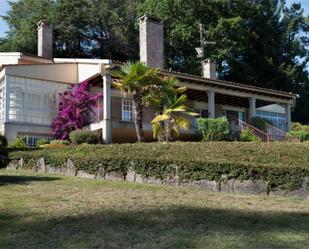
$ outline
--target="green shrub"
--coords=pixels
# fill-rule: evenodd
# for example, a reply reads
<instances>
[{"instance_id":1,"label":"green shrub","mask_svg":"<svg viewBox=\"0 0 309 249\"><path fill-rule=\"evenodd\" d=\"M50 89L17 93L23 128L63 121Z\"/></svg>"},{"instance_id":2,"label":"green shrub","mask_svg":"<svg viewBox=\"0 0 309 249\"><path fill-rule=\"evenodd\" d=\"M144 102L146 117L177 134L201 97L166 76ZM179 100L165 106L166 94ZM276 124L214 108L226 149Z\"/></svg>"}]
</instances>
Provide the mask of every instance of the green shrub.
<instances>
[{"instance_id":1,"label":"green shrub","mask_svg":"<svg viewBox=\"0 0 309 249\"><path fill-rule=\"evenodd\" d=\"M303 125L299 123L293 123L292 125L292 129L289 134L297 138L302 142L307 141L309 140L309 126L307 125Z\"/></svg>"},{"instance_id":2,"label":"green shrub","mask_svg":"<svg viewBox=\"0 0 309 249\"><path fill-rule=\"evenodd\" d=\"M38 159L43 157L46 164L55 167L64 167L68 159L72 160L77 170L82 170L88 173L95 173L98 167L103 167L106 172L115 171L120 171L125 174L129 168L134 170L139 174L145 177L154 177L162 179L168 176L173 176L177 170L179 180L184 182L203 179L214 180L220 180L223 173L229 176L227 177L242 180L263 180L269 182L269 189L286 189L290 190L301 186L304 178L309 176L309 144L303 143L260 143L216 142L203 143L199 142L176 142L172 144L149 143L131 144L93 145L57 148L48 150L44 149L38 149L30 151L12 151L10 154L10 160L17 160L23 158L25 163L24 168L32 168Z\"/></svg>"},{"instance_id":3,"label":"green shrub","mask_svg":"<svg viewBox=\"0 0 309 249\"><path fill-rule=\"evenodd\" d=\"M292 125L292 129L290 130L295 131L299 131L303 130L303 125L302 124L297 122L293 122Z\"/></svg>"},{"instance_id":4,"label":"green shrub","mask_svg":"<svg viewBox=\"0 0 309 249\"><path fill-rule=\"evenodd\" d=\"M203 140L206 141L220 141L225 140L228 138L229 130L229 125L228 121L225 117L221 117L219 118L213 119L209 118L203 119L205 118L198 118L197 120L198 128L201 132L203 136Z\"/></svg>"},{"instance_id":5,"label":"green shrub","mask_svg":"<svg viewBox=\"0 0 309 249\"><path fill-rule=\"evenodd\" d=\"M8 143L8 142L5 136L1 135L0 136L0 147L7 147Z\"/></svg>"},{"instance_id":6,"label":"green shrub","mask_svg":"<svg viewBox=\"0 0 309 249\"><path fill-rule=\"evenodd\" d=\"M28 147L24 139L25 138L18 137L20 138L17 138L10 143L9 146L10 148L19 149L24 149L28 148Z\"/></svg>"},{"instance_id":7,"label":"green shrub","mask_svg":"<svg viewBox=\"0 0 309 249\"><path fill-rule=\"evenodd\" d=\"M242 129L242 130L240 134L240 141L243 142L252 142L261 141L252 131L250 128L246 128Z\"/></svg>"},{"instance_id":8,"label":"green shrub","mask_svg":"<svg viewBox=\"0 0 309 249\"><path fill-rule=\"evenodd\" d=\"M69 137L73 144L81 144L85 143L90 144L98 144L100 140L99 137L98 133L94 131L82 130L76 130L71 132Z\"/></svg>"},{"instance_id":9,"label":"green shrub","mask_svg":"<svg viewBox=\"0 0 309 249\"><path fill-rule=\"evenodd\" d=\"M66 140L51 140L50 143L51 145L56 144L69 145L70 143L70 141Z\"/></svg>"},{"instance_id":10,"label":"green shrub","mask_svg":"<svg viewBox=\"0 0 309 249\"><path fill-rule=\"evenodd\" d=\"M272 122L263 118L256 116L257 117L252 117L249 122L249 124L260 130L265 132L266 130L266 126L267 122L268 124L273 126Z\"/></svg>"},{"instance_id":11,"label":"green shrub","mask_svg":"<svg viewBox=\"0 0 309 249\"><path fill-rule=\"evenodd\" d=\"M289 133L293 136L298 138L301 142L308 141L309 139L309 131L303 130L299 130L293 131L293 130Z\"/></svg>"},{"instance_id":12,"label":"green shrub","mask_svg":"<svg viewBox=\"0 0 309 249\"><path fill-rule=\"evenodd\" d=\"M49 140L45 139L38 139L36 142L36 147L40 147L42 145L48 144L51 142Z\"/></svg>"}]
</instances>

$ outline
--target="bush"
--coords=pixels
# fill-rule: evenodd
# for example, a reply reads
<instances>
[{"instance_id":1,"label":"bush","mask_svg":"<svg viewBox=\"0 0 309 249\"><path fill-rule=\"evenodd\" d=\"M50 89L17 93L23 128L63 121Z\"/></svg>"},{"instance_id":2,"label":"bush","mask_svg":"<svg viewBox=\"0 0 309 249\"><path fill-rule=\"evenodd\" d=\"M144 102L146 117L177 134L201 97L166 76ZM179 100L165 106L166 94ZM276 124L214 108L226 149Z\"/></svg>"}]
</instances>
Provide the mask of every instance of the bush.
<instances>
[{"instance_id":1,"label":"bush","mask_svg":"<svg viewBox=\"0 0 309 249\"><path fill-rule=\"evenodd\" d=\"M7 147L8 143L8 142L5 136L1 135L0 136L0 147Z\"/></svg>"},{"instance_id":2,"label":"bush","mask_svg":"<svg viewBox=\"0 0 309 249\"><path fill-rule=\"evenodd\" d=\"M98 144L100 140L99 137L98 133L94 131L82 130L75 130L77 131L72 131L70 134L70 140L71 140L73 144L81 144L85 143L90 144Z\"/></svg>"},{"instance_id":3,"label":"bush","mask_svg":"<svg viewBox=\"0 0 309 249\"><path fill-rule=\"evenodd\" d=\"M51 140L50 143L52 145L58 144L63 145L68 145L71 143L67 140Z\"/></svg>"},{"instance_id":4,"label":"bush","mask_svg":"<svg viewBox=\"0 0 309 249\"><path fill-rule=\"evenodd\" d=\"M100 166L104 168L105 172L120 171L125 174L129 169L133 169L137 173L145 177L153 177L163 179L170 176L174 176L176 169L180 181L187 181L204 179L221 181L223 173L230 178L241 180L263 180L269 183L269 190L274 189L294 189L301 186L305 177L309 177L309 144L303 143L260 143L216 142L203 143L199 142L176 142L172 144L149 143L131 144L93 145L58 148L49 150L43 149L38 149L30 151L14 151L10 153L10 160L24 159L24 168L31 168L36 165L37 160L43 157L46 164L55 167L64 168L68 159L71 159L77 170L82 170L88 173L94 174Z\"/></svg>"},{"instance_id":5,"label":"bush","mask_svg":"<svg viewBox=\"0 0 309 249\"><path fill-rule=\"evenodd\" d=\"M258 137L254 135L254 134L250 128L246 128L242 129L242 130L240 134L240 141L243 142L252 142L261 141Z\"/></svg>"},{"instance_id":6,"label":"bush","mask_svg":"<svg viewBox=\"0 0 309 249\"><path fill-rule=\"evenodd\" d=\"M46 139L38 139L36 142L36 147L41 147L39 146L45 145L50 143L50 141Z\"/></svg>"},{"instance_id":7,"label":"bush","mask_svg":"<svg viewBox=\"0 0 309 249\"><path fill-rule=\"evenodd\" d=\"M203 140L206 141L220 141L225 140L228 138L229 130L229 125L228 121L225 117L221 117L219 118L213 119L209 118L203 119L205 118L198 118L197 120L198 128L201 132L203 136Z\"/></svg>"},{"instance_id":8,"label":"bush","mask_svg":"<svg viewBox=\"0 0 309 249\"><path fill-rule=\"evenodd\" d=\"M257 116L256 117L252 117L249 122L249 124L260 130L265 132L266 130L266 124L272 125L273 127L273 123L270 121Z\"/></svg>"},{"instance_id":9,"label":"bush","mask_svg":"<svg viewBox=\"0 0 309 249\"><path fill-rule=\"evenodd\" d=\"M292 125L292 129L289 134L297 138L302 142L307 141L309 140L309 126L307 125L303 125L299 123L293 123Z\"/></svg>"},{"instance_id":10,"label":"bush","mask_svg":"<svg viewBox=\"0 0 309 249\"><path fill-rule=\"evenodd\" d=\"M299 130L293 131L293 129L290 133L290 135L291 135L298 138L300 141L301 142L308 141L309 139L309 131L303 130Z\"/></svg>"},{"instance_id":11,"label":"bush","mask_svg":"<svg viewBox=\"0 0 309 249\"><path fill-rule=\"evenodd\" d=\"M294 123L293 121L292 125L292 129L290 130L295 131L299 131L303 130L303 125L300 123L296 122Z\"/></svg>"},{"instance_id":12,"label":"bush","mask_svg":"<svg viewBox=\"0 0 309 249\"><path fill-rule=\"evenodd\" d=\"M11 142L9 146L10 148L19 149L24 149L28 148L28 147L24 139L25 138L20 138L22 137L18 138L17 138Z\"/></svg>"}]
</instances>

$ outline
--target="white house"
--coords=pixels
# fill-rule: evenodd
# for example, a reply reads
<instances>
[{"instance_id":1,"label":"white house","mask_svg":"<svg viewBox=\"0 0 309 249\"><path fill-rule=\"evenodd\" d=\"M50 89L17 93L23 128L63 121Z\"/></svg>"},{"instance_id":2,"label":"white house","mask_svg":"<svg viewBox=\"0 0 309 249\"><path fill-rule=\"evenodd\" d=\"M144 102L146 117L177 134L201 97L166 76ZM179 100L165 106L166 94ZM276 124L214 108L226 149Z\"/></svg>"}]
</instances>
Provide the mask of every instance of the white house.
<instances>
[{"instance_id":1,"label":"white house","mask_svg":"<svg viewBox=\"0 0 309 249\"><path fill-rule=\"evenodd\" d=\"M93 91L103 91L104 107L102 113L94 123L90 125L91 129L101 131L104 143L134 141L135 135L133 126L132 101L130 97L124 96L112 87L113 78L110 76L110 72L121 65L120 62L104 59L52 58L52 27L47 21L39 21L38 26L38 56L26 55L19 53L0 53L0 132L6 136L10 141L19 136L27 136L29 145L34 145L38 138L50 138L52 134L50 126L52 120L57 113L58 101L58 95L73 84L88 80L93 84ZM205 60L203 64L203 75L199 76L165 70L163 66L163 23L156 18L145 16L140 19L140 60L151 66L161 68L160 74L167 76L176 76L179 80L179 85L188 87L186 93L193 109L203 117L232 116L240 120L245 121L254 116L260 116L268 119L280 129L289 130L291 126L291 106L296 98L295 94L268 89L227 81L216 79L215 64L209 60ZM151 139L150 121L155 113L149 108L145 109L144 126L147 139ZM191 139L195 132L194 126L190 131L183 134L183 139Z\"/></svg>"}]
</instances>

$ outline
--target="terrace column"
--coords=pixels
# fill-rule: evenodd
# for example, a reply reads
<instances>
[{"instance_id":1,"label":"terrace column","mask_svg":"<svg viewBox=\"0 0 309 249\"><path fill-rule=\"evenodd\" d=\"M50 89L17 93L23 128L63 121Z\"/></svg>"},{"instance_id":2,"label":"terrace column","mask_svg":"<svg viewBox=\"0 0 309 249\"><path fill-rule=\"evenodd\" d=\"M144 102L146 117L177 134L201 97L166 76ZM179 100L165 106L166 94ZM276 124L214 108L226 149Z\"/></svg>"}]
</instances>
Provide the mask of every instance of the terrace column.
<instances>
[{"instance_id":1,"label":"terrace column","mask_svg":"<svg viewBox=\"0 0 309 249\"><path fill-rule=\"evenodd\" d=\"M256 116L256 98L254 97L250 97L249 100L249 119L251 119L251 118Z\"/></svg>"},{"instance_id":2,"label":"terrace column","mask_svg":"<svg viewBox=\"0 0 309 249\"><path fill-rule=\"evenodd\" d=\"M103 143L108 144L112 142L112 132L111 113L111 77L109 73L105 70L104 69L101 73L103 81L103 124L102 135Z\"/></svg>"},{"instance_id":3,"label":"terrace column","mask_svg":"<svg viewBox=\"0 0 309 249\"><path fill-rule=\"evenodd\" d=\"M207 91L208 97L208 117L211 118L215 118L215 92L211 91Z\"/></svg>"},{"instance_id":4,"label":"terrace column","mask_svg":"<svg viewBox=\"0 0 309 249\"><path fill-rule=\"evenodd\" d=\"M286 104L285 108L286 124L286 130L288 133L291 129L291 104L289 103L287 104Z\"/></svg>"}]
</instances>

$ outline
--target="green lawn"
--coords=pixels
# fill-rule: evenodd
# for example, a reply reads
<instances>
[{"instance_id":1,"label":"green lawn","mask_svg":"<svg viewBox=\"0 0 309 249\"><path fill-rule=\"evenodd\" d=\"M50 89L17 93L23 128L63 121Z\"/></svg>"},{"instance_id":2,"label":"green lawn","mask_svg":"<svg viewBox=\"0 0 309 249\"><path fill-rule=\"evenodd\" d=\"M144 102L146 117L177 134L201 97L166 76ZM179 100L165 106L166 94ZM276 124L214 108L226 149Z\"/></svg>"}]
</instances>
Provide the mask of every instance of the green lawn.
<instances>
[{"instance_id":1,"label":"green lawn","mask_svg":"<svg viewBox=\"0 0 309 249\"><path fill-rule=\"evenodd\" d=\"M309 201L277 197L240 195L211 192L199 189L156 185L149 185L93 180L44 174L40 175L24 171L12 171L0 170L0 248L148 248L246 248L309 248Z\"/></svg>"}]
</instances>

